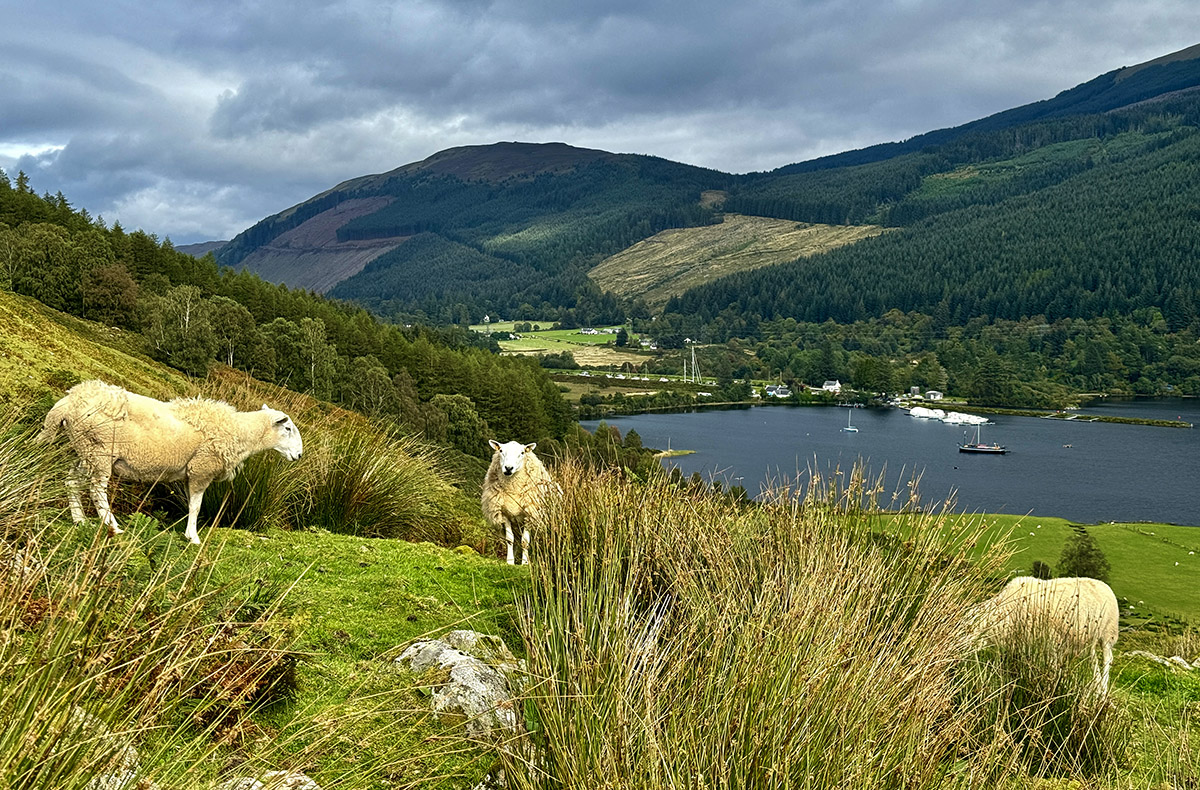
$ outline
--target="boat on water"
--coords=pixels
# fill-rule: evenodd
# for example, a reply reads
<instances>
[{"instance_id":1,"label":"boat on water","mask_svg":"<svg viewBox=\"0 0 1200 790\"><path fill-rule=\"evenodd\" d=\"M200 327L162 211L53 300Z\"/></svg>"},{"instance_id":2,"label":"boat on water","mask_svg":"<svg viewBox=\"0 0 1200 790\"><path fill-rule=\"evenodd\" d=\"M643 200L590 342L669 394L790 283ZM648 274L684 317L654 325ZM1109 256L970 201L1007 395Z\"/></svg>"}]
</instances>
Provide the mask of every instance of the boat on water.
<instances>
[{"instance_id":1,"label":"boat on water","mask_svg":"<svg viewBox=\"0 0 1200 790\"><path fill-rule=\"evenodd\" d=\"M851 416L852 412L848 410L848 417L847 426L840 429L845 432L857 432L860 430L851 424Z\"/></svg>"},{"instance_id":2,"label":"boat on water","mask_svg":"<svg viewBox=\"0 0 1200 790\"><path fill-rule=\"evenodd\" d=\"M968 453L991 454L1006 454L1007 448L996 443L987 444L982 442L980 436L980 425L976 424L976 434L974 442L965 442L959 445L959 452Z\"/></svg>"}]
</instances>

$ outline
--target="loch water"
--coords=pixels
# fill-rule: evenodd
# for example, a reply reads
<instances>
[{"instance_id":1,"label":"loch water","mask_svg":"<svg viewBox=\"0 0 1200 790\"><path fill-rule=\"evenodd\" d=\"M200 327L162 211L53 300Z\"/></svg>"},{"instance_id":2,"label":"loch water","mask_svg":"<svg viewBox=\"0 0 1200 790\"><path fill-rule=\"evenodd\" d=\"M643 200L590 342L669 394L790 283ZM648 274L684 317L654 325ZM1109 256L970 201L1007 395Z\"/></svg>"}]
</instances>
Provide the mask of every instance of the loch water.
<instances>
[{"instance_id":1,"label":"loch water","mask_svg":"<svg viewBox=\"0 0 1200 790\"><path fill-rule=\"evenodd\" d=\"M963 440L974 441L975 428L916 418L897 408L852 409L850 417L858 433L841 431L847 423L847 408L770 406L682 413L657 413L607 419L624 434L634 428L645 446L695 451L691 454L663 460L689 476L695 472L728 485L741 484L754 496L771 484L805 485L813 469L825 475L863 463L872 479L883 476L885 492L880 499L885 506L895 490L905 494L909 481L919 475L918 489L925 507L937 507L953 494L955 511L1057 516L1085 523L1108 521L1152 521L1200 526L1200 400L1178 398L1141 400L1106 399L1084 406L1073 420L987 415L995 423L982 426L981 441L1007 446L1005 455L972 455L957 451ZM1088 414L1182 421L1198 426L1192 429L1085 421ZM594 431L597 421L587 421L583 426Z\"/></svg>"}]
</instances>

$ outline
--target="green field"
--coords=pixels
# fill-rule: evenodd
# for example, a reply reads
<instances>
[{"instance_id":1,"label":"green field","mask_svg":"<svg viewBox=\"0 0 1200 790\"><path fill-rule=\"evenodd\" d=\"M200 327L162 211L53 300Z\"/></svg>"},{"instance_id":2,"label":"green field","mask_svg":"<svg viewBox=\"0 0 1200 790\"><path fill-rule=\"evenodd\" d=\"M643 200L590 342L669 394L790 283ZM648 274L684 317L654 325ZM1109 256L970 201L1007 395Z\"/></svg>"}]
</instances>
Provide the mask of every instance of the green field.
<instances>
[{"instance_id":1,"label":"green field","mask_svg":"<svg viewBox=\"0 0 1200 790\"><path fill-rule=\"evenodd\" d=\"M1119 598L1127 599L1135 607L1146 606L1155 612L1200 622L1200 527L1157 524L1127 524L1103 523L1084 527L1095 540L1111 564L1111 585ZM988 533L993 539L1009 533L1014 553L1009 565L1012 571L1027 574L1036 559L1055 566L1071 531L1070 522L1055 518L988 515L983 517L984 522L992 525Z\"/></svg>"},{"instance_id":2,"label":"green field","mask_svg":"<svg viewBox=\"0 0 1200 790\"><path fill-rule=\"evenodd\" d=\"M638 336L630 333L629 345L622 348L615 347L616 329L612 327L596 327L598 334L582 334L579 329L547 329L519 333L523 336L518 340L498 339L498 344L504 353L532 355L570 353L578 364L590 367L618 367L624 363L641 364L646 361L649 353L640 349ZM528 323L548 327L552 322L519 322L507 321L488 324L479 324L469 327L474 331L485 334L501 332L506 334L514 332L517 323Z\"/></svg>"}]
</instances>

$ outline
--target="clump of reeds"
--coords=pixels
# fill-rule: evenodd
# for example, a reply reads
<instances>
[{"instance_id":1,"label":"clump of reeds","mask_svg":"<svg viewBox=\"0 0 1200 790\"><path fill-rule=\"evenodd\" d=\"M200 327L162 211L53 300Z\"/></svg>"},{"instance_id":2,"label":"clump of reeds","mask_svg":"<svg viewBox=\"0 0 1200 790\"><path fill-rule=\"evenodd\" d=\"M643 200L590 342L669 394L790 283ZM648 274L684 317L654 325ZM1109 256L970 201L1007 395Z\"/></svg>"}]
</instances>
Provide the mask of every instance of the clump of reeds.
<instances>
[{"instance_id":1,"label":"clump of reeds","mask_svg":"<svg viewBox=\"0 0 1200 790\"><path fill-rule=\"evenodd\" d=\"M214 484L206 495L204 515L222 523L260 529L274 526L295 529L313 527L339 533L413 540L428 540L455 546L461 536L460 515L455 511L453 482L435 449L415 438L394 436L357 414L324 407L303 396L280 389L271 396L271 405L292 415L304 438L305 456L297 463L287 463L270 452L253 457L234 481ZM244 382L225 382L206 393L247 409L264 396Z\"/></svg>"},{"instance_id":2,"label":"clump of reeds","mask_svg":"<svg viewBox=\"0 0 1200 790\"><path fill-rule=\"evenodd\" d=\"M539 749L534 757L509 755L505 777L516 787L886 787L931 788L1020 779L1023 753L1003 727L984 745L972 736L1002 713L988 699L964 705L964 673L975 661L970 615L1005 556L966 557L977 536L960 532L941 514L912 510L890 517L884 532L874 501L882 487L860 471L812 482L802 499L781 491L751 505L654 480L639 484L566 466L559 470L565 492L534 544L531 595L521 603L523 633L531 678L525 706ZM1031 701L1012 698L1009 712L1027 709ZM1063 739L1063 750L1082 748L1078 737ZM1095 759L1072 766L1095 771ZM1049 772L1026 760L1033 773Z\"/></svg>"},{"instance_id":3,"label":"clump of reeds","mask_svg":"<svg viewBox=\"0 0 1200 790\"><path fill-rule=\"evenodd\" d=\"M1057 630L1048 616L1031 615L1008 632L1003 640L984 644L962 665L960 713L958 719L965 731L964 751L976 753L976 769L994 772L1016 769L1031 776L1063 776L1090 778L1115 775L1126 759L1130 743L1130 716L1111 697L1096 686L1097 663L1089 645L1077 644Z\"/></svg>"},{"instance_id":4,"label":"clump of reeds","mask_svg":"<svg viewBox=\"0 0 1200 790\"><path fill-rule=\"evenodd\" d=\"M514 780L527 786L647 787L686 786L736 787L928 786L938 781L951 746L940 731L955 702L953 668L967 650L968 636L958 626L976 595L979 579L959 553L943 554L931 516L913 520L907 541L881 539L862 518L839 506L860 494L812 489L804 501L784 496L759 506L738 505L716 495L685 494L661 480L639 485L563 470L565 493L535 549L532 594L524 604L526 649L534 685L527 703L545 749L544 758Z\"/></svg>"},{"instance_id":5,"label":"clump of reeds","mask_svg":"<svg viewBox=\"0 0 1200 790\"><path fill-rule=\"evenodd\" d=\"M364 536L426 540L454 546L459 537L458 518L452 508L453 490L432 449L415 439L389 437L367 424L346 424L334 430L319 432L312 444L306 446L304 481L290 511L293 523Z\"/></svg>"}]
</instances>

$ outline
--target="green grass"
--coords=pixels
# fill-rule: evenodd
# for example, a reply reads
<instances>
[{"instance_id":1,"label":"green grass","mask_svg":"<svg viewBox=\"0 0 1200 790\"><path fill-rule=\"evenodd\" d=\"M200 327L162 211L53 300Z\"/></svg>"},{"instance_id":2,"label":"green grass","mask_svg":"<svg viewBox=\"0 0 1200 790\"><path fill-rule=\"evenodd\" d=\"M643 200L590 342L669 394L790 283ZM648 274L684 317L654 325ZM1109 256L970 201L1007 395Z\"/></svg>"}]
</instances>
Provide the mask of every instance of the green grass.
<instances>
[{"instance_id":1,"label":"green grass","mask_svg":"<svg viewBox=\"0 0 1200 790\"><path fill-rule=\"evenodd\" d=\"M51 309L32 299L0 289L0 402L23 407L32 404L48 406L73 384L89 378L100 378L154 397L167 398L189 393L193 385L185 375L152 361L146 356L139 336L79 319Z\"/></svg>"},{"instance_id":2,"label":"green grass","mask_svg":"<svg viewBox=\"0 0 1200 790\"><path fill-rule=\"evenodd\" d=\"M1092 723L1124 733L1092 742L1087 760L1061 745L1048 761L1036 750L1013 751L1038 700L1017 704L1014 729L986 745L989 718L957 692L955 621L1000 578L1040 560L1055 564L1071 528L1066 520L1012 516L879 515L858 509L854 493L750 509L664 484L559 470L567 496L547 532L535 538L532 569L512 567L457 543L495 552L498 537L482 530L472 492L446 491L452 479L438 458L421 456L354 415L225 371L200 384L164 371L87 322L58 321L21 299L0 293L0 308L18 320L0 325L22 357L0 358L11 380L36 353L39 332L52 340L56 362L29 365L26 382L0 410L0 559L24 550L48 569L27 579L0 570L0 709L15 722L0 739L0 784L16 788L82 788L113 754L108 741L79 741L63 722L81 704L139 746L148 776L164 790L211 787L222 778L265 768L300 767L329 789L473 787L498 755L431 716L419 682L390 664L407 641L461 627L499 635L529 662L535 683L523 705L535 739L551 758L540 775L518 774L513 787L762 786L765 776L789 777L792 786L899 786L921 788L1030 786L1045 774L1053 787L1188 787L1200 782L1200 679L1121 653L1135 646L1165 655L1200 656L1199 531L1170 525L1089 525L1112 566L1112 587L1148 617L1123 617L1110 711L1060 705L1071 726L1052 730L1065 743L1084 743ZM30 444L31 419L66 384L95 374L155 393L203 391L245 406L267 400L282 406L313 432L310 451L298 465L266 460L229 488L211 490L197 551L155 498L129 485L115 501L126 535L110 541L93 519L77 527L66 518L61 480L66 458ZM982 697L1003 701L1006 674L981 679ZM433 538L447 545L365 537L374 533ZM389 476L408 456L418 473Z\"/></svg>"}]
</instances>

